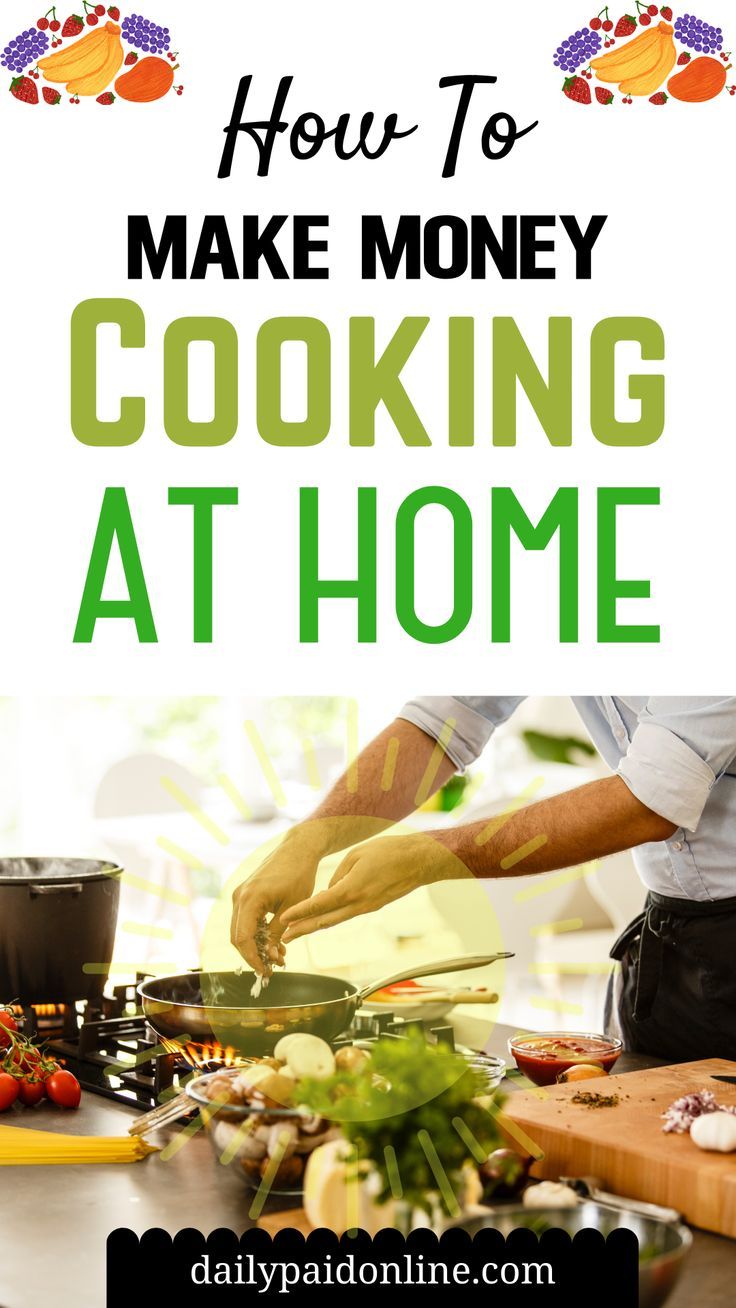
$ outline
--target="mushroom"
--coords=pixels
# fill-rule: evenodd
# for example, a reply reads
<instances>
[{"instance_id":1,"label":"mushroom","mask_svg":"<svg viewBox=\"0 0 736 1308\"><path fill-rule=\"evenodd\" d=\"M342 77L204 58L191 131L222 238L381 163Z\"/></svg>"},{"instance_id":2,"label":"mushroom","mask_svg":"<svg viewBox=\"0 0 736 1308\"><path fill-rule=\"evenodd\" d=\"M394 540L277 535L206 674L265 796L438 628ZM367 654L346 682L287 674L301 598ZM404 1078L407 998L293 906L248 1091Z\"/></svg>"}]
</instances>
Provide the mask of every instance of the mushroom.
<instances>
[{"instance_id":1,"label":"mushroom","mask_svg":"<svg viewBox=\"0 0 736 1308\"><path fill-rule=\"evenodd\" d=\"M302 1034L291 1039L285 1052L287 1065L297 1079L304 1077L319 1079L326 1079L335 1072L335 1057L328 1043L320 1038L309 1034Z\"/></svg>"},{"instance_id":2,"label":"mushroom","mask_svg":"<svg viewBox=\"0 0 736 1308\"><path fill-rule=\"evenodd\" d=\"M295 1185L300 1181L304 1168L303 1160L296 1155L283 1160L280 1164L273 1179L273 1185ZM265 1176L272 1163L271 1159L263 1159L259 1165L259 1172L261 1177Z\"/></svg>"},{"instance_id":3,"label":"mushroom","mask_svg":"<svg viewBox=\"0 0 736 1308\"><path fill-rule=\"evenodd\" d=\"M281 1155L283 1161L288 1159L295 1153L298 1141L298 1128L296 1123L283 1121L271 1127L267 1149L269 1157Z\"/></svg>"},{"instance_id":4,"label":"mushroom","mask_svg":"<svg viewBox=\"0 0 736 1308\"><path fill-rule=\"evenodd\" d=\"M342 1072L356 1073L364 1069L370 1062L370 1055L366 1050L353 1045L341 1047L335 1054L335 1064L337 1069Z\"/></svg>"},{"instance_id":5,"label":"mushroom","mask_svg":"<svg viewBox=\"0 0 736 1308\"><path fill-rule=\"evenodd\" d=\"M237 1126L227 1122L218 1121L215 1125L213 1131L213 1140L218 1151L222 1154L233 1149L233 1156L239 1159L245 1158L258 1162L266 1155L267 1149L266 1143L256 1137L255 1133L251 1131L244 1131L242 1122Z\"/></svg>"}]
</instances>

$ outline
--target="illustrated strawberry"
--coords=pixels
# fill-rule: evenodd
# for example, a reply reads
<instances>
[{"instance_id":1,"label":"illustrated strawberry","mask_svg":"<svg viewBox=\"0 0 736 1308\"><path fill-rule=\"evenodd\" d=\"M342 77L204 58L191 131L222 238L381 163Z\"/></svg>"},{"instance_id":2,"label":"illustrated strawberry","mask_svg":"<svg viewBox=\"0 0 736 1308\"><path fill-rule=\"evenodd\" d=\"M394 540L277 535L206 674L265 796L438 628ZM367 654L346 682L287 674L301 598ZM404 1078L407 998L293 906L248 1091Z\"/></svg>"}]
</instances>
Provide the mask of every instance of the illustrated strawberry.
<instances>
[{"instance_id":1,"label":"illustrated strawberry","mask_svg":"<svg viewBox=\"0 0 736 1308\"><path fill-rule=\"evenodd\" d=\"M612 104L614 100L614 95L610 90L604 87L596 87L595 91L597 101L602 105L606 106Z\"/></svg>"},{"instance_id":2,"label":"illustrated strawberry","mask_svg":"<svg viewBox=\"0 0 736 1308\"><path fill-rule=\"evenodd\" d=\"M137 63L139 55L134 51L128 53L125 59L125 64L129 66Z\"/></svg>"},{"instance_id":3,"label":"illustrated strawberry","mask_svg":"<svg viewBox=\"0 0 736 1308\"><path fill-rule=\"evenodd\" d=\"M673 15L673 9L669 6L663 6L660 11L661 16L666 22L671 22Z\"/></svg>"},{"instance_id":4,"label":"illustrated strawberry","mask_svg":"<svg viewBox=\"0 0 736 1308\"><path fill-rule=\"evenodd\" d=\"M61 101L61 96L60 92L51 87L44 87L42 90L43 98L46 103L53 106L58 105Z\"/></svg>"},{"instance_id":5,"label":"illustrated strawberry","mask_svg":"<svg viewBox=\"0 0 736 1308\"><path fill-rule=\"evenodd\" d=\"M614 36L619 37L629 36L635 32L637 27L637 22L636 18L630 15L624 15L619 19L614 31Z\"/></svg>"},{"instance_id":6,"label":"illustrated strawberry","mask_svg":"<svg viewBox=\"0 0 736 1308\"><path fill-rule=\"evenodd\" d=\"M670 97L663 91L661 91L650 97L650 103L654 105L665 105Z\"/></svg>"},{"instance_id":7,"label":"illustrated strawberry","mask_svg":"<svg viewBox=\"0 0 736 1308\"><path fill-rule=\"evenodd\" d=\"M564 94L569 98L575 102L587 105L591 103L591 91L587 81L583 78L578 76L573 76L566 79L563 85Z\"/></svg>"},{"instance_id":8,"label":"illustrated strawberry","mask_svg":"<svg viewBox=\"0 0 736 1308\"><path fill-rule=\"evenodd\" d=\"M683 51L680 55L677 61L678 65L684 65L688 64L691 60L691 55L688 51Z\"/></svg>"},{"instance_id":9,"label":"illustrated strawberry","mask_svg":"<svg viewBox=\"0 0 736 1308\"><path fill-rule=\"evenodd\" d=\"M115 101L117 97L113 93L108 91L97 97L97 103L105 106L112 105Z\"/></svg>"},{"instance_id":10,"label":"illustrated strawberry","mask_svg":"<svg viewBox=\"0 0 736 1308\"><path fill-rule=\"evenodd\" d=\"M76 14L67 17L62 30L62 37L74 37L79 35L84 31L85 25L84 18Z\"/></svg>"},{"instance_id":11,"label":"illustrated strawberry","mask_svg":"<svg viewBox=\"0 0 736 1308\"><path fill-rule=\"evenodd\" d=\"M13 95L22 102L33 104L38 104L39 100L37 87L32 79L24 76L20 76L11 81L10 90Z\"/></svg>"},{"instance_id":12,"label":"illustrated strawberry","mask_svg":"<svg viewBox=\"0 0 736 1308\"><path fill-rule=\"evenodd\" d=\"M108 15L113 22L118 22L120 17L120 10L117 6L113 6L108 9Z\"/></svg>"}]
</instances>

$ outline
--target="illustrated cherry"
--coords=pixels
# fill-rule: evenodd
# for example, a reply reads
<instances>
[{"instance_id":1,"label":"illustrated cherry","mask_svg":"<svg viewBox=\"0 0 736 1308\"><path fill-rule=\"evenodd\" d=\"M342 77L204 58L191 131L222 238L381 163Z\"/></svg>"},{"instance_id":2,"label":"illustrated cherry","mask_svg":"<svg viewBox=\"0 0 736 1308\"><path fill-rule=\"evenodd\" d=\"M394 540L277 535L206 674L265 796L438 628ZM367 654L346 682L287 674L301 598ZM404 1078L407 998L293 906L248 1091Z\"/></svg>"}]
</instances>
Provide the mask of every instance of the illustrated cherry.
<instances>
[{"instance_id":1,"label":"illustrated cherry","mask_svg":"<svg viewBox=\"0 0 736 1308\"><path fill-rule=\"evenodd\" d=\"M59 31L61 24L59 20L53 19L49 25L49 29L53 32Z\"/></svg>"},{"instance_id":2,"label":"illustrated cherry","mask_svg":"<svg viewBox=\"0 0 736 1308\"><path fill-rule=\"evenodd\" d=\"M648 12L639 15L639 21L641 25L645 26L651 24L651 18Z\"/></svg>"},{"instance_id":3,"label":"illustrated cherry","mask_svg":"<svg viewBox=\"0 0 736 1308\"><path fill-rule=\"evenodd\" d=\"M602 27L603 31L609 32L612 30L614 25L612 20L608 19L603 22Z\"/></svg>"},{"instance_id":4,"label":"illustrated cherry","mask_svg":"<svg viewBox=\"0 0 736 1308\"><path fill-rule=\"evenodd\" d=\"M597 31L601 29L602 25L602 20L598 17L594 17L589 20L589 26L593 31Z\"/></svg>"},{"instance_id":5,"label":"illustrated cherry","mask_svg":"<svg viewBox=\"0 0 736 1308\"><path fill-rule=\"evenodd\" d=\"M95 14L100 17L105 16L105 8L103 4L99 4L95 6Z\"/></svg>"},{"instance_id":6,"label":"illustrated cherry","mask_svg":"<svg viewBox=\"0 0 736 1308\"><path fill-rule=\"evenodd\" d=\"M44 31L48 29L50 25L48 18L43 17L38 19L36 25L39 30Z\"/></svg>"},{"instance_id":7,"label":"illustrated cherry","mask_svg":"<svg viewBox=\"0 0 736 1308\"><path fill-rule=\"evenodd\" d=\"M648 5L648 13L651 17L655 17L658 13L658 7L654 4Z\"/></svg>"}]
</instances>

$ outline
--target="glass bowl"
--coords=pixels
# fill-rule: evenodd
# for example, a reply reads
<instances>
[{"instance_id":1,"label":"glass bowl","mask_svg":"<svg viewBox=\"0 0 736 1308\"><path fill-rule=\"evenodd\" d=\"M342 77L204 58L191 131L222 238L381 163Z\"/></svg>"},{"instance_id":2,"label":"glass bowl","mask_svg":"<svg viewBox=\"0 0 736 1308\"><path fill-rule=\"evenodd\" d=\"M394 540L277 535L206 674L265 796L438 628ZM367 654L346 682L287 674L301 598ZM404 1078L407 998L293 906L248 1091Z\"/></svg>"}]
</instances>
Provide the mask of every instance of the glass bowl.
<instances>
[{"instance_id":1,"label":"glass bowl","mask_svg":"<svg viewBox=\"0 0 736 1308\"><path fill-rule=\"evenodd\" d=\"M220 1164L231 1166L250 1189L266 1186L270 1195L298 1195L302 1193L304 1172L308 1156L320 1145L339 1136L339 1128L326 1120L289 1107L228 1098L229 1094L238 1095L237 1080L244 1068L229 1068L197 1077L187 1084L186 1093L199 1108L215 1156Z\"/></svg>"},{"instance_id":2,"label":"glass bowl","mask_svg":"<svg viewBox=\"0 0 736 1308\"><path fill-rule=\"evenodd\" d=\"M621 1040L590 1032L553 1031L549 1032L533 1032L517 1035L509 1040L508 1047L516 1062L518 1068L534 1085L545 1086L554 1084L562 1073L577 1065L588 1064L600 1066L602 1075L609 1073L619 1057L623 1047Z\"/></svg>"}]
</instances>

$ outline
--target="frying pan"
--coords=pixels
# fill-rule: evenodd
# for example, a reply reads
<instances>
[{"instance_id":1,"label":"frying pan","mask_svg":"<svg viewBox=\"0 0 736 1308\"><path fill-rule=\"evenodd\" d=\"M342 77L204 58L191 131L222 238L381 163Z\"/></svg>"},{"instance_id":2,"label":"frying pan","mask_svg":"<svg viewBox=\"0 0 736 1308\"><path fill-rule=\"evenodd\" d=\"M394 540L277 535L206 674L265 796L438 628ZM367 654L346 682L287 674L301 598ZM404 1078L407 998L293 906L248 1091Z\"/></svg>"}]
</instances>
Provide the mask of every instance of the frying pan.
<instances>
[{"instance_id":1,"label":"frying pan","mask_svg":"<svg viewBox=\"0 0 736 1308\"><path fill-rule=\"evenodd\" d=\"M216 1041L243 1054L268 1054L283 1035L295 1031L312 1033L329 1041L346 1031L363 1000L374 991L405 980L442 973L482 967L514 955L507 952L442 960L397 972L360 988L340 978L308 973L275 973L259 998L250 994L255 978L254 972L197 972L146 980L137 986L145 1017L159 1036L182 1043Z\"/></svg>"}]
</instances>

